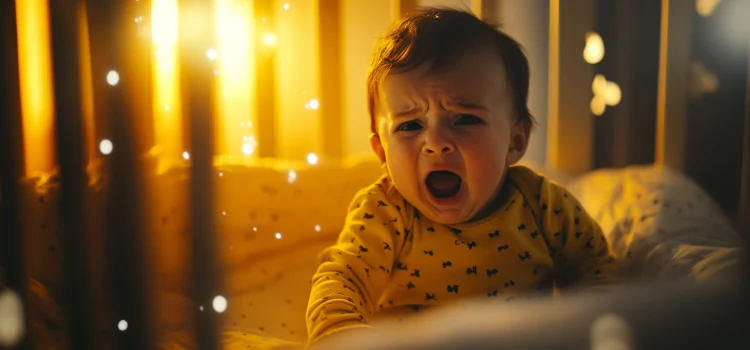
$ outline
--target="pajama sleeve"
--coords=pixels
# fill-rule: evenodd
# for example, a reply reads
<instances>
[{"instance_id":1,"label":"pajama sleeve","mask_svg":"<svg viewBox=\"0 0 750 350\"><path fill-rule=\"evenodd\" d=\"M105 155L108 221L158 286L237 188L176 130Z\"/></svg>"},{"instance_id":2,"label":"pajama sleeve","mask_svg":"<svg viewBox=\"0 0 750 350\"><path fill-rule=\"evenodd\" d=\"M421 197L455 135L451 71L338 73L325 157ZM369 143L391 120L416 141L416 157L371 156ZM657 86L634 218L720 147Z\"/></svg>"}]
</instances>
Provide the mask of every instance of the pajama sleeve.
<instances>
[{"instance_id":1,"label":"pajama sleeve","mask_svg":"<svg viewBox=\"0 0 750 350\"><path fill-rule=\"evenodd\" d=\"M619 273L617 262L599 225L586 211L574 197L559 185L544 179L541 184L540 195L540 201L543 229L546 234L555 265L555 282L561 289L580 290L612 283L616 280Z\"/></svg>"},{"instance_id":2,"label":"pajama sleeve","mask_svg":"<svg viewBox=\"0 0 750 350\"><path fill-rule=\"evenodd\" d=\"M383 182L359 192L351 203L344 227L335 245L328 248L321 254L321 262L312 279L312 286L306 316L309 340L307 344L311 344L322 338L340 330L368 327L368 318L374 310L380 296L389 281L395 255L401 249L405 233L401 204L394 198L388 198Z\"/></svg>"}]
</instances>

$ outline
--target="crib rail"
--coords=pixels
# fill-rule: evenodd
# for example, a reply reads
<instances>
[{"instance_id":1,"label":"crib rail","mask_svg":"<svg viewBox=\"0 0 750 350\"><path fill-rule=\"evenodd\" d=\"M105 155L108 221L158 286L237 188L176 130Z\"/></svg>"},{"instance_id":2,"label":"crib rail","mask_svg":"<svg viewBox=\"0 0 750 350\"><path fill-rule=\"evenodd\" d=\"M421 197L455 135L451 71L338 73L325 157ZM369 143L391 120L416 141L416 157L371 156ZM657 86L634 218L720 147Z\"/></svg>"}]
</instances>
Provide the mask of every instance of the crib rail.
<instances>
[{"instance_id":1,"label":"crib rail","mask_svg":"<svg viewBox=\"0 0 750 350\"><path fill-rule=\"evenodd\" d=\"M20 225L20 209L18 205L20 198L19 180L23 173L23 153L11 151L22 149L21 130L21 114L18 65L17 34L15 12L15 3L11 1L0 2L0 34L2 38L2 50L4 54L0 56L0 74L3 78L0 82L3 92L0 96L0 144L0 201L0 293L6 288L16 291L21 297L22 302L26 305L26 271L22 257L22 237ZM25 350L31 348L29 340L23 339L16 348ZM24 321L24 327L28 329L28 322Z\"/></svg>"},{"instance_id":2,"label":"crib rail","mask_svg":"<svg viewBox=\"0 0 750 350\"><path fill-rule=\"evenodd\" d=\"M745 105L745 117L744 126L745 124L744 138L743 159L741 177L739 224L740 231L745 239L745 247L750 247L750 54L748 57L748 66L746 90ZM750 275L750 257L747 257L747 270ZM750 40L748 46L750 49Z\"/></svg>"},{"instance_id":3,"label":"crib rail","mask_svg":"<svg viewBox=\"0 0 750 350\"><path fill-rule=\"evenodd\" d=\"M181 42L191 44L181 45L180 57L182 62L181 80L187 88L184 92L184 107L188 114L190 123L190 142L192 150L190 211L192 246L193 294L192 299L203 305L212 305L214 298L221 297L217 288L219 281L213 238L215 231L212 213L214 201L212 183L213 136L212 120L213 70L205 56L206 48L211 47L214 24L213 7L209 1L201 0L191 0L180 3L187 9L181 12ZM194 307L193 313L195 332L198 349L218 349L217 326L217 314L213 312L202 312ZM202 14L200 21L190 21L186 13ZM188 25L197 26L186 31Z\"/></svg>"},{"instance_id":4,"label":"crib rail","mask_svg":"<svg viewBox=\"0 0 750 350\"><path fill-rule=\"evenodd\" d=\"M75 18L76 5L75 1L57 1L50 4L51 43L53 59L53 75L55 98L56 149L58 149L58 158L60 182L60 196L61 228L63 237L64 261L63 275L65 283L63 304L67 310L69 343L72 348L85 350L94 349L93 339L87 336L93 326L91 314L90 295L91 291L86 282L88 278L86 271L86 246L80 243L86 239L84 224L87 208L80 202L85 198L86 180L82 140L82 120L80 110L80 93L77 64L78 60L76 26L69 18Z\"/></svg>"}]
</instances>

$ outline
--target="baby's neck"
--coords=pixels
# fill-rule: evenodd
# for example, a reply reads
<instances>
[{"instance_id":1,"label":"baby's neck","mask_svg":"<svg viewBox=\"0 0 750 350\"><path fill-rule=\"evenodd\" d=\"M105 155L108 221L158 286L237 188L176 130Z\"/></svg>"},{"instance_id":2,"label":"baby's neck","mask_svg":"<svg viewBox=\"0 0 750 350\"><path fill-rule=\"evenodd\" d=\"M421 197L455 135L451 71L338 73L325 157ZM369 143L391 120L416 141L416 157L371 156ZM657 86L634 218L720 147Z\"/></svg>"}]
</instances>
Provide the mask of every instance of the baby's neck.
<instances>
[{"instance_id":1,"label":"baby's neck","mask_svg":"<svg viewBox=\"0 0 750 350\"><path fill-rule=\"evenodd\" d=\"M470 223L478 221L488 217L495 213L502 205L507 199L509 194L507 183L507 169L503 175L498 188L492 198L485 207L481 210L472 218L465 223Z\"/></svg>"}]
</instances>

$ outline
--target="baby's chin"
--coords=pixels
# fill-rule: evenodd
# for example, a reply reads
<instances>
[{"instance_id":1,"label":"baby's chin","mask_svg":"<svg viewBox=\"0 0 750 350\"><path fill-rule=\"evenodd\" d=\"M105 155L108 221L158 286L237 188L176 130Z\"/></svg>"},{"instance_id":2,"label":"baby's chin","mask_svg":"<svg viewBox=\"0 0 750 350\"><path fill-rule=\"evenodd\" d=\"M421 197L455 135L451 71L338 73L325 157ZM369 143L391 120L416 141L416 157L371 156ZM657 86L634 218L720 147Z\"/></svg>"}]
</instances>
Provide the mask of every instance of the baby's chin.
<instances>
[{"instance_id":1,"label":"baby's chin","mask_svg":"<svg viewBox=\"0 0 750 350\"><path fill-rule=\"evenodd\" d=\"M424 217L438 224L447 225L455 225L469 222L476 214L473 210L469 211L464 209L439 210L426 203L422 203L417 208Z\"/></svg>"}]
</instances>

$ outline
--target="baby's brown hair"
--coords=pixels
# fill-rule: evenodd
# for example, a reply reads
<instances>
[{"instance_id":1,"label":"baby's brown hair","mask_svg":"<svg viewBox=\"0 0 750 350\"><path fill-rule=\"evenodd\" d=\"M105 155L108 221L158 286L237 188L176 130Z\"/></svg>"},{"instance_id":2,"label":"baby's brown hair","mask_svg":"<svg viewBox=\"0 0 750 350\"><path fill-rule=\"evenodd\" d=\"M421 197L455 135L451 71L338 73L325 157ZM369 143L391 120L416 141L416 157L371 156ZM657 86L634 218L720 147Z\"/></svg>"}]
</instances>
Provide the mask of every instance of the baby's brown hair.
<instances>
[{"instance_id":1,"label":"baby's brown hair","mask_svg":"<svg viewBox=\"0 0 750 350\"><path fill-rule=\"evenodd\" d=\"M530 130L534 122L527 105L529 86L529 64L520 44L506 34L468 12L445 8L426 8L419 11L408 14L396 24L385 37L381 39L375 49L369 69L367 81L368 105L372 132L377 134L376 121L376 110L380 84L389 73L410 71L427 62L431 63L430 72L435 73L449 69L468 51L482 45L491 45L497 52L503 64L513 96L514 108L517 115L517 120Z\"/></svg>"}]
</instances>

